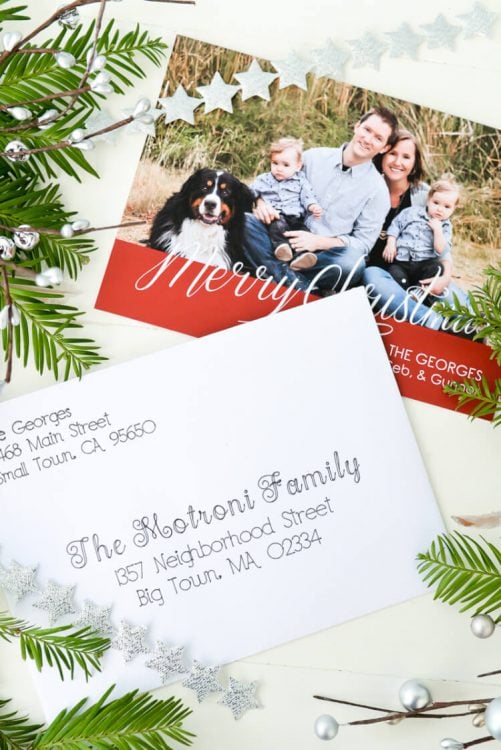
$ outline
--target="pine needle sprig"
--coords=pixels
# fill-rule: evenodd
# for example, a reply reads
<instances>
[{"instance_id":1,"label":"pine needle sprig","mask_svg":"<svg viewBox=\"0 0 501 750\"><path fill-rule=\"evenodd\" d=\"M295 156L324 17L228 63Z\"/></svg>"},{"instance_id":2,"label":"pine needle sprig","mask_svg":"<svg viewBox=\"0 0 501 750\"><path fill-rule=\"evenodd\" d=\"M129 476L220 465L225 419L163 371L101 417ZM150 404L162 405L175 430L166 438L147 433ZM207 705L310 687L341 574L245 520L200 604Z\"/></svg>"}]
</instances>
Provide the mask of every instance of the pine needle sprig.
<instances>
[{"instance_id":1,"label":"pine needle sprig","mask_svg":"<svg viewBox=\"0 0 501 750\"><path fill-rule=\"evenodd\" d=\"M486 340L492 349L491 357L501 366L501 266L485 268L485 281L481 287L475 287L468 295L468 304L462 303L455 294L452 303L436 303L433 308L446 318L453 319L459 329L469 327L475 330L473 340L481 341ZM501 379L496 379L492 387L483 376L481 382L466 378L461 382L444 385L443 392L458 399L458 407L470 406L470 418L483 417L492 417L494 427L501 426Z\"/></svg>"},{"instance_id":2,"label":"pine needle sprig","mask_svg":"<svg viewBox=\"0 0 501 750\"><path fill-rule=\"evenodd\" d=\"M27 9L27 5L22 5L9 8L0 8L0 31L3 31L3 24L7 22L26 20L28 20L30 16L23 15L23 11ZM0 0L0 6L4 5L12 0Z\"/></svg>"},{"instance_id":3,"label":"pine needle sprig","mask_svg":"<svg viewBox=\"0 0 501 750\"><path fill-rule=\"evenodd\" d=\"M480 340L487 339L492 349L492 356L501 366L501 266L497 267L491 266L484 270L485 280L481 287L476 287L468 293L468 304L462 303L455 294L452 303L441 302L434 305L434 309L446 318L453 319L464 327L468 324L476 329L473 340Z\"/></svg>"},{"instance_id":4,"label":"pine needle sprig","mask_svg":"<svg viewBox=\"0 0 501 750\"><path fill-rule=\"evenodd\" d=\"M36 724L31 724L29 718L18 713L17 711L5 712L5 708L10 702L10 700L0 700L0 750L23 750L32 745L38 735L42 725Z\"/></svg>"},{"instance_id":5,"label":"pine needle sprig","mask_svg":"<svg viewBox=\"0 0 501 750\"><path fill-rule=\"evenodd\" d=\"M99 347L90 339L67 336L63 333L67 329L81 328L82 324L78 320L84 313L73 307L59 302L63 295L59 293L39 288L30 279L23 279L18 276L10 282L10 291L13 302L19 310L20 324L15 326L13 330L15 352L17 357L22 359L25 367L28 361L29 354L32 353L36 369L41 374L48 368L58 379L60 363L64 364L63 378L67 379L73 372L78 378L92 366L103 362L107 358L99 354ZM3 343L6 350L7 329L3 333ZM3 293L0 289L0 300Z\"/></svg>"},{"instance_id":6,"label":"pine needle sprig","mask_svg":"<svg viewBox=\"0 0 501 750\"><path fill-rule=\"evenodd\" d=\"M484 376L479 382L473 379L466 379L462 382L449 384L444 386L445 393L458 399L458 407L470 405L469 417L472 419L482 417L492 417L492 423L495 428L501 425L501 379L497 379L491 387Z\"/></svg>"},{"instance_id":7,"label":"pine needle sprig","mask_svg":"<svg viewBox=\"0 0 501 750\"><path fill-rule=\"evenodd\" d=\"M144 68L137 63L134 58L136 54L140 54L154 64L159 65L165 53L167 46L160 38L150 39L145 31L141 31L140 26L136 25L135 29L126 33L122 36L115 28L114 21L110 21L100 36L97 46L98 53L107 55L107 69L114 77L114 87L118 93L125 93L117 82L117 78L125 86L131 85L126 73L138 79L143 79L147 76Z\"/></svg>"},{"instance_id":8,"label":"pine needle sprig","mask_svg":"<svg viewBox=\"0 0 501 750\"><path fill-rule=\"evenodd\" d=\"M101 659L105 652L110 646L110 640L99 635L88 627L77 629L70 625L43 629L29 624L6 613L0 613L0 638L9 642L15 639L19 640L21 655L24 660L32 660L39 672L45 666L56 668L62 681L68 673L72 680L76 669L81 670L87 680L91 676L93 671L101 671Z\"/></svg>"},{"instance_id":9,"label":"pine needle sprig","mask_svg":"<svg viewBox=\"0 0 501 750\"><path fill-rule=\"evenodd\" d=\"M501 552L495 545L481 537L481 542L456 531L450 534L439 535L427 552L418 554L418 570L429 587L436 586L434 598L452 605L458 603L462 604L460 611L474 610L474 614L490 614L496 622L501 621L501 560Z\"/></svg>"},{"instance_id":10,"label":"pine needle sprig","mask_svg":"<svg viewBox=\"0 0 501 750\"><path fill-rule=\"evenodd\" d=\"M103 750L173 750L168 738L186 746L191 745L193 734L183 728L182 722L192 712L178 699L171 698L164 700L156 699L148 694L143 694L134 691L106 703L114 685L91 707L84 709L86 700L80 701L73 708L61 711L47 729L40 733L33 745L33 750L88 750L91 746Z\"/></svg>"}]
</instances>

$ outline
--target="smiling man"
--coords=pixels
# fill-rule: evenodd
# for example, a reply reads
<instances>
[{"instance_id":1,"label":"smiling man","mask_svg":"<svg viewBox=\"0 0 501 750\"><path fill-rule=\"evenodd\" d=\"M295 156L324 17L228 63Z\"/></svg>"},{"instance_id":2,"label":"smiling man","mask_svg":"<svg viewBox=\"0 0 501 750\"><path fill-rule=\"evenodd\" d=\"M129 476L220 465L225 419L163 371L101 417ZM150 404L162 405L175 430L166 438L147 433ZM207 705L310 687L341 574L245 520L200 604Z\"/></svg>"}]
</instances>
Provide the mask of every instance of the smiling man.
<instances>
[{"instance_id":1,"label":"smiling man","mask_svg":"<svg viewBox=\"0 0 501 750\"><path fill-rule=\"evenodd\" d=\"M262 199L258 199L254 215L247 218L244 240L244 254L254 270L263 266L274 280L304 290L334 290L359 284L365 264L364 259L374 245L390 206L389 194L384 180L372 162L373 157L388 150L395 137L398 126L397 117L387 108L375 107L361 117L354 127L354 134L350 142L338 148L312 148L303 153L303 168L323 210L319 218L311 215L304 221L309 231L292 231L287 233L290 245L295 254L290 264L283 262L276 258L265 225L278 218L278 213Z\"/></svg>"}]
</instances>

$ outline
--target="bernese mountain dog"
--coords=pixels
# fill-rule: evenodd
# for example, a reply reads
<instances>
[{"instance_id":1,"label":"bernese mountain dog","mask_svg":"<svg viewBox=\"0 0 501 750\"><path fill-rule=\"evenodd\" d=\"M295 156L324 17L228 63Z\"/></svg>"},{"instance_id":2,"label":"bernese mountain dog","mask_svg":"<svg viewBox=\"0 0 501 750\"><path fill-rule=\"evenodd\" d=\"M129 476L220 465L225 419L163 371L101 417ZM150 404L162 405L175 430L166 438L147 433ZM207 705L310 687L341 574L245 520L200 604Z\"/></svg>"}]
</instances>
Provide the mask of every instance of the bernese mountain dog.
<instances>
[{"instance_id":1,"label":"bernese mountain dog","mask_svg":"<svg viewBox=\"0 0 501 750\"><path fill-rule=\"evenodd\" d=\"M152 248L174 253L210 265L231 269L237 261L245 267L242 247L242 241L245 218L245 212L252 210L254 199L250 189L228 172L205 168L195 172L182 186L180 190L169 198L154 219L147 245Z\"/></svg>"}]
</instances>

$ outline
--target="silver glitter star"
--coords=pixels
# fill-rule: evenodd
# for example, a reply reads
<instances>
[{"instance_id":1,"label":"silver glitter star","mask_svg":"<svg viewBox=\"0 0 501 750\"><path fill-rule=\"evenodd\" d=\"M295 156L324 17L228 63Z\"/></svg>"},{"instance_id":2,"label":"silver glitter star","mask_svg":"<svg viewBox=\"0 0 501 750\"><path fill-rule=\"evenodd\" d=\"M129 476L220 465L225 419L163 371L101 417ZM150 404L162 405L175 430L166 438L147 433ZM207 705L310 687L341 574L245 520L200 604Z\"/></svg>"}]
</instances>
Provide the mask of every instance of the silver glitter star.
<instances>
[{"instance_id":1,"label":"silver glitter star","mask_svg":"<svg viewBox=\"0 0 501 750\"><path fill-rule=\"evenodd\" d=\"M86 133L90 134L105 128L117 121L115 117L114 119L107 110L102 110L91 115L86 122L85 127ZM115 145L117 141L119 129L96 136L92 135L92 140L96 142L101 141L111 145Z\"/></svg>"},{"instance_id":2,"label":"silver glitter star","mask_svg":"<svg viewBox=\"0 0 501 750\"><path fill-rule=\"evenodd\" d=\"M274 80L278 77L277 73L270 73L263 70L254 58L247 72L241 72L234 74L234 78L236 78L241 85L242 89L242 100L246 100L253 97L258 97L268 101L271 99L269 87Z\"/></svg>"},{"instance_id":3,"label":"silver glitter star","mask_svg":"<svg viewBox=\"0 0 501 750\"><path fill-rule=\"evenodd\" d=\"M418 52L419 48L424 41L424 37L413 30L410 25L406 23L402 23L396 31L392 32L388 32L383 35L389 39L389 56L394 58L406 56L416 60L418 56Z\"/></svg>"},{"instance_id":4,"label":"silver glitter star","mask_svg":"<svg viewBox=\"0 0 501 750\"><path fill-rule=\"evenodd\" d=\"M353 67L372 67L379 69L381 58L389 45L373 34L366 32L362 37L348 41L353 53L351 63Z\"/></svg>"},{"instance_id":5,"label":"silver glitter star","mask_svg":"<svg viewBox=\"0 0 501 750\"><path fill-rule=\"evenodd\" d=\"M182 685L196 692L197 698L199 703L203 701L211 692L222 692L222 687L216 678L220 671L220 667L216 666L208 667L194 659L192 669L189 675L182 683Z\"/></svg>"},{"instance_id":6,"label":"silver glitter star","mask_svg":"<svg viewBox=\"0 0 501 750\"><path fill-rule=\"evenodd\" d=\"M81 610L77 619L74 624L77 628L90 626L95 631L105 636L109 636L113 632L113 627L110 620L111 611L112 607L98 606L89 600L85 600L83 609Z\"/></svg>"},{"instance_id":7,"label":"silver glitter star","mask_svg":"<svg viewBox=\"0 0 501 750\"><path fill-rule=\"evenodd\" d=\"M231 710L235 720L240 719L247 710L261 707L255 696L257 686L257 682L245 683L229 677L229 686L224 692L223 696L217 703L228 706Z\"/></svg>"},{"instance_id":8,"label":"silver glitter star","mask_svg":"<svg viewBox=\"0 0 501 750\"><path fill-rule=\"evenodd\" d=\"M329 38L323 48L312 51L312 58L315 75L319 77L338 78L343 79L345 75L345 66L351 56L349 52L338 46Z\"/></svg>"},{"instance_id":9,"label":"silver glitter star","mask_svg":"<svg viewBox=\"0 0 501 750\"><path fill-rule=\"evenodd\" d=\"M500 14L491 12L481 4L476 2L471 13L455 16L463 21L463 37L470 38L484 35L492 37L494 25Z\"/></svg>"},{"instance_id":10,"label":"silver glitter star","mask_svg":"<svg viewBox=\"0 0 501 750\"><path fill-rule=\"evenodd\" d=\"M148 653L149 649L145 641L147 633L147 628L140 626L135 626L131 625L123 619L120 623L120 629L112 641L112 647L123 652L123 657L125 662L129 662L139 655Z\"/></svg>"},{"instance_id":11,"label":"silver glitter star","mask_svg":"<svg viewBox=\"0 0 501 750\"><path fill-rule=\"evenodd\" d=\"M75 587L74 585L61 585L52 580L48 581L47 588L38 601L33 603L33 606L48 612L49 622L52 625L59 619L65 615L77 612L72 602L72 598Z\"/></svg>"},{"instance_id":12,"label":"silver glitter star","mask_svg":"<svg viewBox=\"0 0 501 750\"><path fill-rule=\"evenodd\" d=\"M138 134L155 135L155 122L164 112L160 109L156 109L150 108L144 117L137 117L124 128L125 132L129 135ZM127 117L133 114L134 108L122 109L123 114Z\"/></svg>"},{"instance_id":13,"label":"silver glitter star","mask_svg":"<svg viewBox=\"0 0 501 750\"><path fill-rule=\"evenodd\" d=\"M202 86L196 88L203 98L205 106L204 113L207 114L216 109L222 109L230 113L233 113L232 99L240 89L240 86L233 85L225 83L220 74L216 72L213 77L210 85Z\"/></svg>"},{"instance_id":14,"label":"silver glitter star","mask_svg":"<svg viewBox=\"0 0 501 750\"><path fill-rule=\"evenodd\" d=\"M172 676L184 673L187 671L183 663L184 647L169 647L165 641L158 641L157 646L152 659L144 663L146 666L157 671L161 674L163 684L170 680Z\"/></svg>"},{"instance_id":15,"label":"silver glitter star","mask_svg":"<svg viewBox=\"0 0 501 750\"><path fill-rule=\"evenodd\" d=\"M313 62L306 60L293 51L285 60L272 61L272 64L278 73L279 77L279 90L289 86L294 85L306 91L307 89L307 73L311 71L313 67Z\"/></svg>"},{"instance_id":16,"label":"silver glitter star","mask_svg":"<svg viewBox=\"0 0 501 750\"><path fill-rule=\"evenodd\" d=\"M169 97L159 99L158 101L163 110L165 117L165 122L169 123L179 119L187 122L191 124L195 124L194 112L202 103L201 98L190 97L186 92L182 85L179 85L173 95Z\"/></svg>"},{"instance_id":17,"label":"silver glitter star","mask_svg":"<svg viewBox=\"0 0 501 750\"><path fill-rule=\"evenodd\" d=\"M426 44L431 49L440 48L444 47L453 50L455 45L456 38L461 31L460 27L450 24L442 13L430 24L421 24L421 26L426 32Z\"/></svg>"},{"instance_id":18,"label":"silver glitter star","mask_svg":"<svg viewBox=\"0 0 501 750\"><path fill-rule=\"evenodd\" d=\"M29 566L23 566L13 560L8 570L0 566L0 586L12 594L15 601L19 600L29 593L35 592L39 590L35 580L37 575L37 566L33 567Z\"/></svg>"}]
</instances>

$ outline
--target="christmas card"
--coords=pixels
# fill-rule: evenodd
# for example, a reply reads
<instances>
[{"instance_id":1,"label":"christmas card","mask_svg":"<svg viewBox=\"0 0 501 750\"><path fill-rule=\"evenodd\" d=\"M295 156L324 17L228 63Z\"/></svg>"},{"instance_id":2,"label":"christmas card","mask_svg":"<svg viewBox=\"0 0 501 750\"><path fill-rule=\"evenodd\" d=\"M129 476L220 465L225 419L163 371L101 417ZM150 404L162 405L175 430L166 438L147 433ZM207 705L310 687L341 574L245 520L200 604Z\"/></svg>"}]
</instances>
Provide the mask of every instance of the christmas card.
<instances>
[{"instance_id":1,"label":"christmas card","mask_svg":"<svg viewBox=\"0 0 501 750\"><path fill-rule=\"evenodd\" d=\"M328 44L314 54L267 61L185 37L176 38L156 108L133 126L148 136L122 220L129 225L118 233L96 303L98 308L198 337L358 287L365 288L402 395L452 409L458 403L443 393L444 386L464 381L492 383L499 372L488 347L475 340L475 326L465 326L460 311L472 310L467 294L485 282L485 269L499 262L496 198L499 179L492 156L501 148L500 134L491 128L341 82L346 61L337 46ZM445 302L459 307L456 316L446 318L439 304ZM263 214L260 203L273 212ZM254 205L258 217L249 218Z\"/></svg>"}]
</instances>

